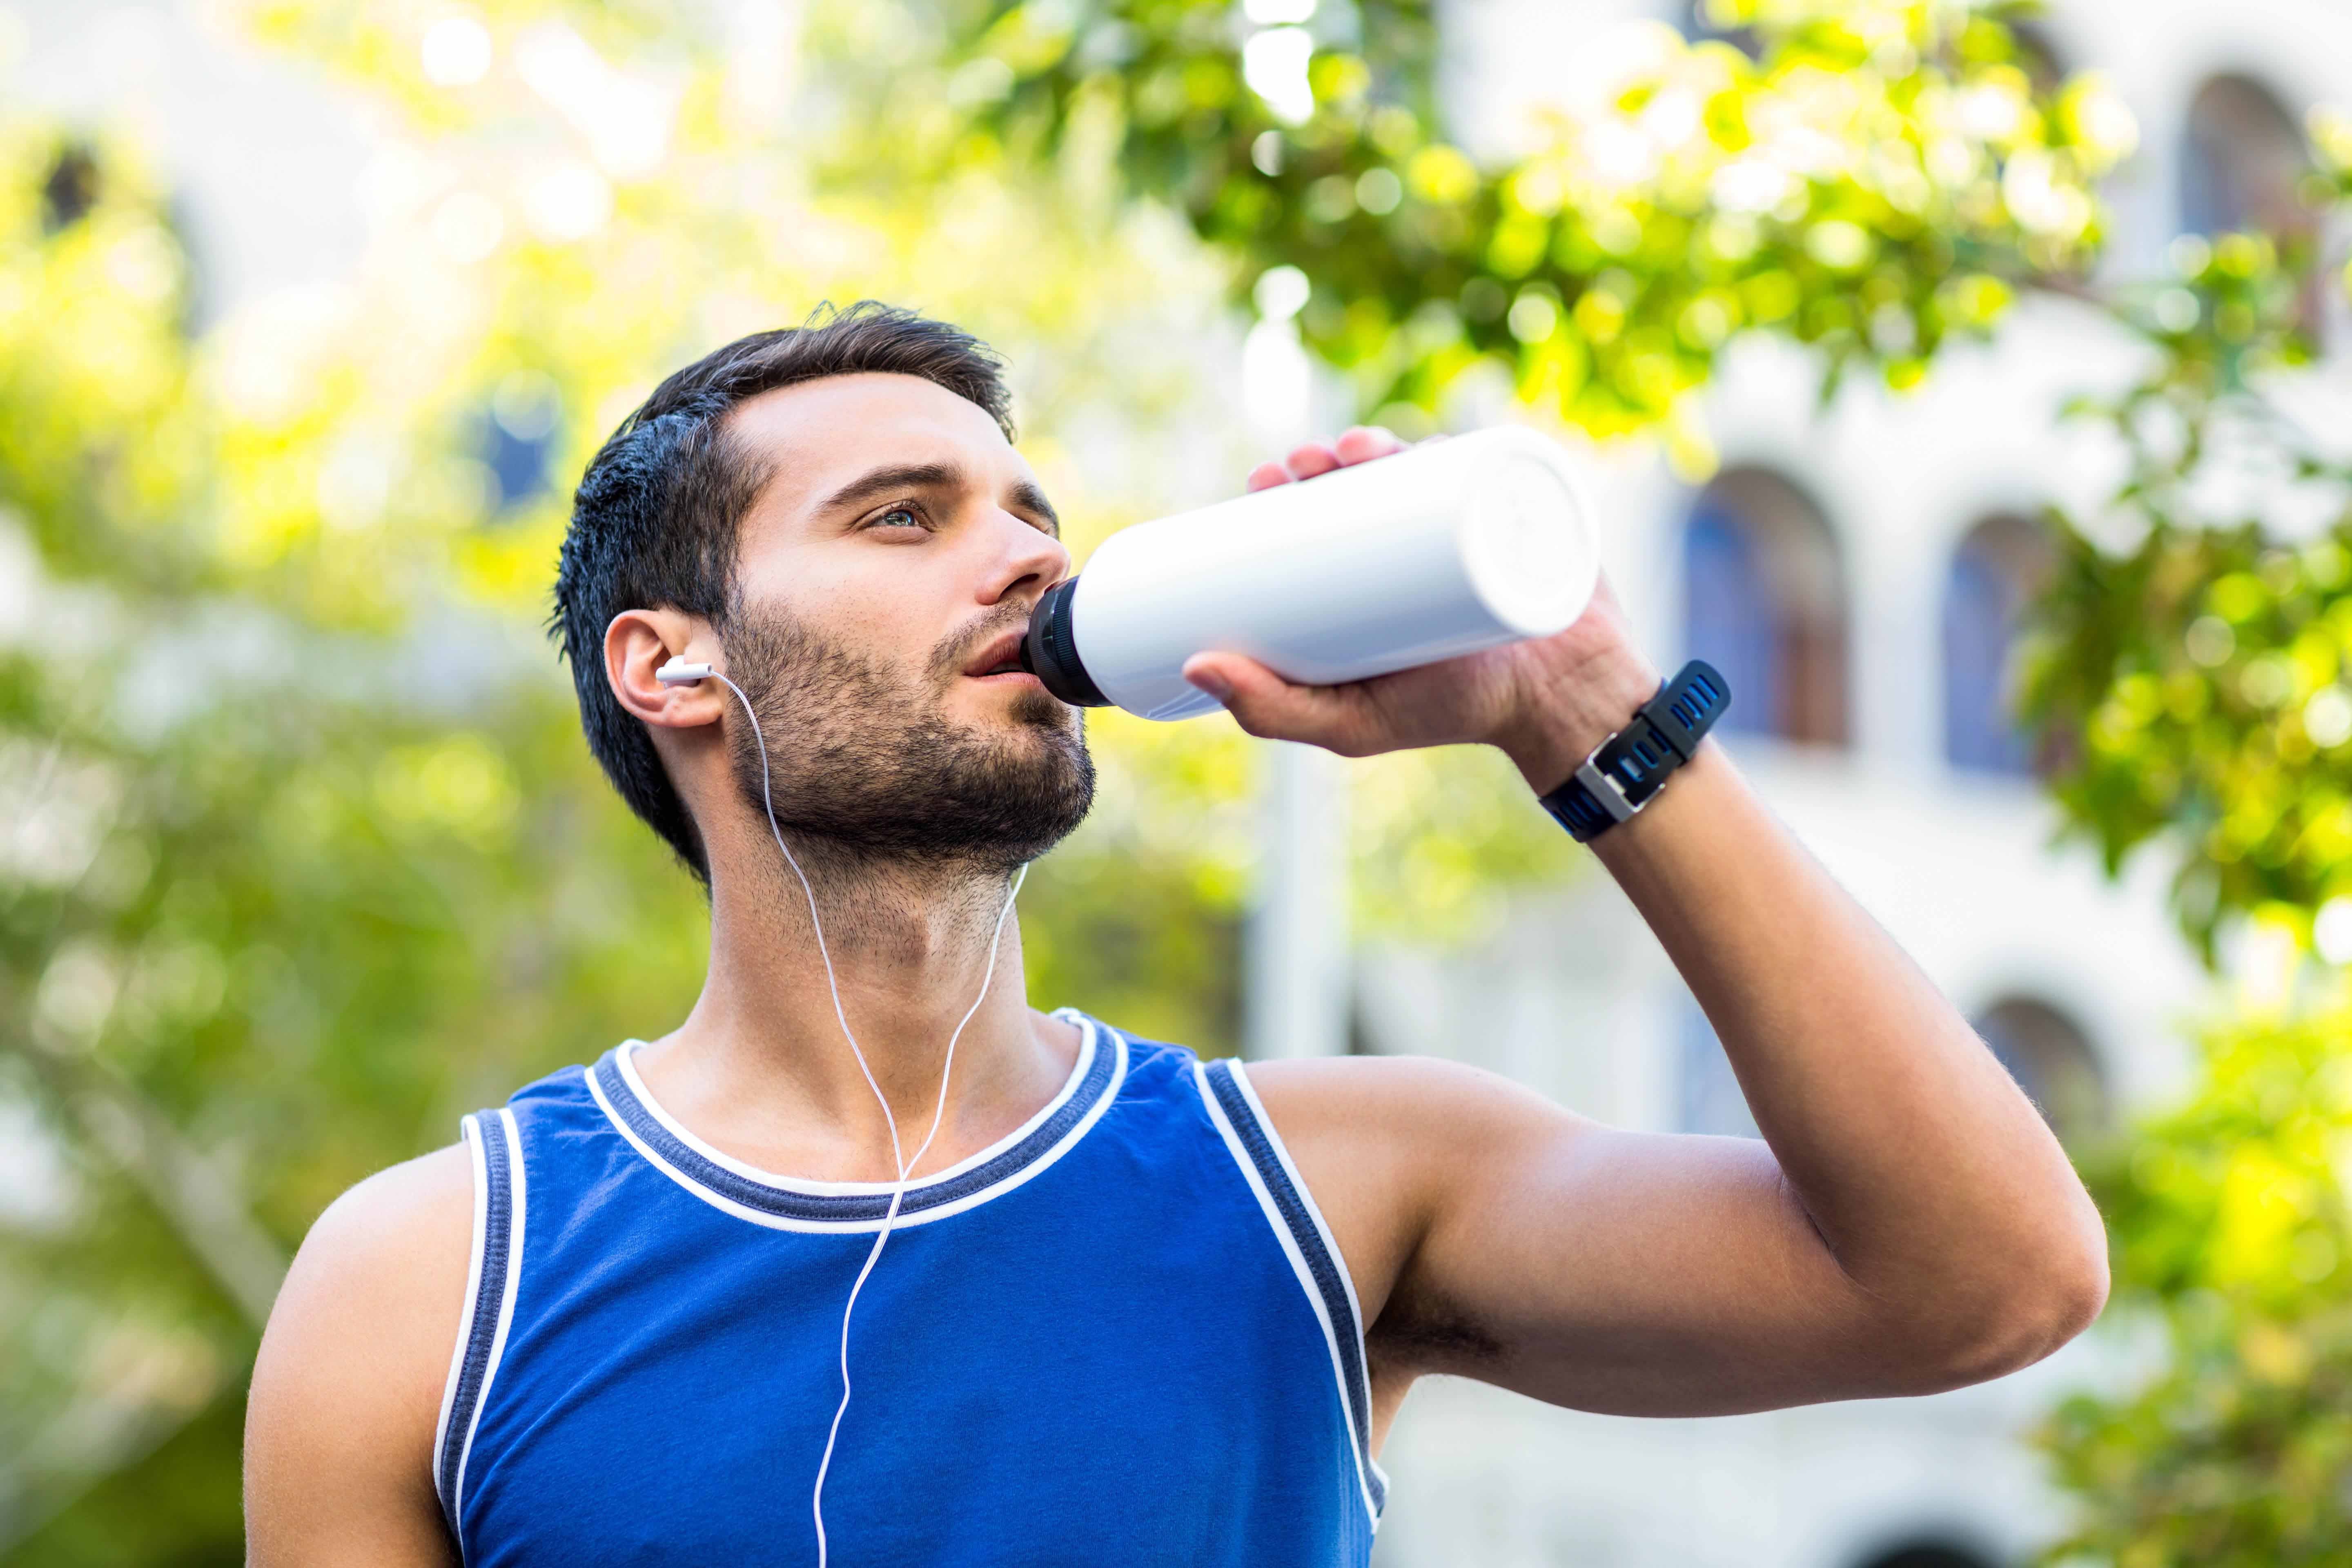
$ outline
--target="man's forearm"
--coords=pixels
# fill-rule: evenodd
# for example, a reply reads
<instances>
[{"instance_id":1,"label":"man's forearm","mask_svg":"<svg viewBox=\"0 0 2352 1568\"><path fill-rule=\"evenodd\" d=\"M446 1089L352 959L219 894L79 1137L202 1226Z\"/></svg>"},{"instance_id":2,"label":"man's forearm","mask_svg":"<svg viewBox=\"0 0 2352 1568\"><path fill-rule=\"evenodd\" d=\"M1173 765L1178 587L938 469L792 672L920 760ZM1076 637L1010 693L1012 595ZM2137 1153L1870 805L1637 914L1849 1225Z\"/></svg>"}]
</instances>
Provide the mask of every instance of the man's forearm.
<instances>
[{"instance_id":1,"label":"man's forearm","mask_svg":"<svg viewBox=\"0 0 2352 1568\"><path fill-rule=\"evenodd\" d=\"M1844 1273L1886 1308L1890 1327L1949 1342L1946 1353L2000 1360L2077 1331L2105 1297L2104 1243L2097 1215L2050 1131L1972 1029L1892 940L1758 799L1719 745L1708 741L1640 815L1595 838L1592 847L1655 932L1718 1032L1756 1119L1786 1175ZM1560 752L1591 747L1590 719L1563 716Z\"/></svg>"}]
</instances>

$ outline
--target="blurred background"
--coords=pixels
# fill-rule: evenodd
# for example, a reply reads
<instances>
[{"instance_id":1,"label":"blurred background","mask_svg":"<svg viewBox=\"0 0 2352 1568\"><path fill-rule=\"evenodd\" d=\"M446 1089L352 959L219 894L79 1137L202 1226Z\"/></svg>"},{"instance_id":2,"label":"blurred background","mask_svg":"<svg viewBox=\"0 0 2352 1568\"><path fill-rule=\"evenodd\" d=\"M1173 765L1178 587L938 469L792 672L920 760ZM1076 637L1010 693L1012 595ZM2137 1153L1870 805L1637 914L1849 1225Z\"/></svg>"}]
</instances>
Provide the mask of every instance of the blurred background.
<instances>
[{"instance_id":1,"label":"blurred background","mask_svg":"<svg viewBox=\"0 0 2352 1568\"><path fill-rule=\"evenodd\" d=\"M2340 985L2352 952L2352 412L2344 206L2352 179L2352 15L2335 0L13 0L0 14L0 1563L236 1563L242 1386L284 1262L320 1208L359 1176L453 1139L459 1114L683 1015L704 960L699 896L595 773L541 622L569 493L590 451L664 373L735 335L870 295L965 324L1010 357L1025 451L1085 546L1122 524L1235 493L1252 462L1363 418L1412 437L1515 419L1571 445L1601 500L1608 569L1659 662L1706 657L1738 691L1726 742L1774 805L1969 1014L2074 1153L2110 1221L2117 1286L2105 1322L2049 1363L1962 1393L1704 1421L1604 1420L1441 1378L1412 1393L1383 1458L1396 1483L1376 1558L1388 1568L1585 1564L1920 1568L2352 1562L2352 1023ZM1493 755L1459 752L1350 762L1245 740L1223 718L1156 727L1108 711L1094 722L1101 805L1031 879L1022 912L1033 995L1212 1053L1433 1052L1486 1065L1617 1123L1753 1136L1720 1046L1640 921Z\"/></svg>"}]
</instances>

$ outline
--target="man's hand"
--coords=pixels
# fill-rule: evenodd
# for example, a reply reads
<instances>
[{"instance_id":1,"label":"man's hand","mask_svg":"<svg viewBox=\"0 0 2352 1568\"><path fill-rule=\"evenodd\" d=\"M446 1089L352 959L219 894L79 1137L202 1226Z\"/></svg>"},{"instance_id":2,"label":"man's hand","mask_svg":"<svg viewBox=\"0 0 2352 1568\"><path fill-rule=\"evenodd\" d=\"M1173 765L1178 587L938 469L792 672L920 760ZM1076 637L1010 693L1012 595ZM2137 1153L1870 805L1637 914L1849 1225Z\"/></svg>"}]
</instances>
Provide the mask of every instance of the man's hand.
<instances>
[{"instance_id":1,"label":"man's hand","mask_svg":"<svg viewBox=\"0 0 2352 1568\"><path fill-rule=\"evenodd\" d=\"M1329 687L1297 686L1244 655L1224 653L1196 654L1183 668L1185 678L1220 700L1252 735L1314 743L1349 757L1450 743L1492 743L1509 754L1533 789L1543 794L1562 783L1595 745L1624 723L1661 684L1658 672L1633 644L1613 593L1603 575L1586 611L1563 632L1364 680ZM1328 443L1302 444L1284 460L1261 463L1248 477L1251 492L1405 451L1408 445L1384 427L1359 426Z\"/></svg>"}]
</instances>

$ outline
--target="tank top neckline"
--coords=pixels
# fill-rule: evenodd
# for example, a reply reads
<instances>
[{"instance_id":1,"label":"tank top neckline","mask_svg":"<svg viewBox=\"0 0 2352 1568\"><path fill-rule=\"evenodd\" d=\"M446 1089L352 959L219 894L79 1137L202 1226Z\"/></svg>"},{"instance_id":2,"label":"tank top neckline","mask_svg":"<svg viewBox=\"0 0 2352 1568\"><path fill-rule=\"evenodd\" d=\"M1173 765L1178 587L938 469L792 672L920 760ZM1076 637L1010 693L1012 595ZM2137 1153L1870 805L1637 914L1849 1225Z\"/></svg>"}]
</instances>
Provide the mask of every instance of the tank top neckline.
<instances>
[{"instance_id":1,"label":"tank top neckline","mask_svg":"<svg viewBox=\"0 0 2352 1568\"><path fill-rule=\"evenodd\" d=\"M769 1172L727 1154L698 1137L656 1101L636 1072L633 1056L646 1042L631 1038L611 1048L585 1073L587 1088L614 1130L646 1161L694 1195L740 1217L781 1229L872 1231L886 1218L895 1182L827 1182ZM1071 1007L1051 1015L1081 1027L1081 1046L1070 1073L1057 1093L1019 1127L982 1150L907 1187L896 1225L919 1224L966 1210L1035 1176L1081 1139L1115 1098L1127 1068L1128 1052L1124 1037Z\"/></svg>"}]
</instances>

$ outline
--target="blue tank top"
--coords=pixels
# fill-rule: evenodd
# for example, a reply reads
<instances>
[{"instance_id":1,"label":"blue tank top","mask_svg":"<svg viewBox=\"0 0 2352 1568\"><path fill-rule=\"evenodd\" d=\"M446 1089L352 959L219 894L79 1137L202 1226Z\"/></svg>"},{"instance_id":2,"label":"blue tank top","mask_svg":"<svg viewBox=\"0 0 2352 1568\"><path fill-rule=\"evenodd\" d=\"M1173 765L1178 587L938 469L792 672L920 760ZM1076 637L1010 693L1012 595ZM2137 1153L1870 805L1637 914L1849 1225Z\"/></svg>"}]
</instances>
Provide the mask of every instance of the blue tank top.
<instances>
[{"instance_id":1,"label":"blue tank top","mask_svg":"<svg viewBox=\"0 0 2352 1568\"><path fill-rule=\"evenodd\" d=\"M1074 1071L1054 1100L1003 1141L911 1187L850 1328L851 1400L824 1492L829 1557L842 1568L1168 1565L1280 1568L1366 1563L1387 1485L1369 1449L1370 1398L1360 1311L1339 1248L1237 1065L1136 1038L1066 1008L1084 1037ZM463 1123L477 1184L468 1307L443 1401L435 1452L436 1490L465 1563L484 1567L670 1563L802 1567L817 1562L810 1492L839 1394L838 1338L843 1303L887 1206L889 1184L796 1181L756 1170L700 1142L652 1100L634 1069L632 1040L593 1065L562 1068Z\"/></svg>"}]
</instances>

